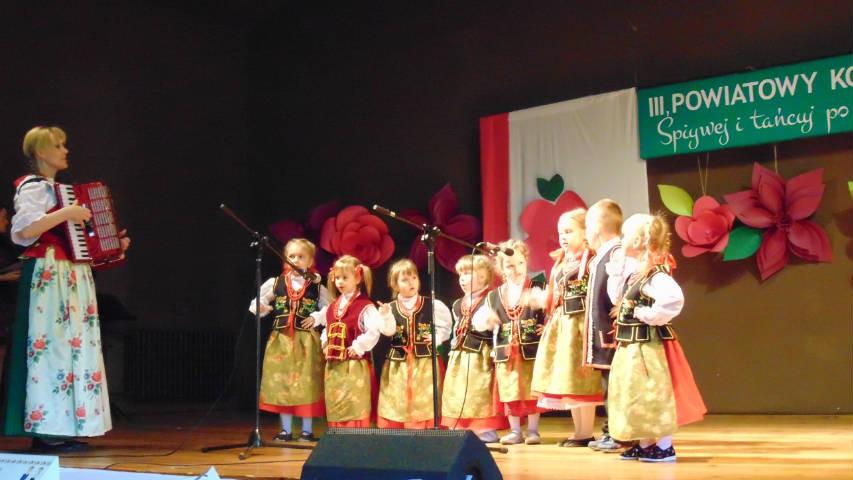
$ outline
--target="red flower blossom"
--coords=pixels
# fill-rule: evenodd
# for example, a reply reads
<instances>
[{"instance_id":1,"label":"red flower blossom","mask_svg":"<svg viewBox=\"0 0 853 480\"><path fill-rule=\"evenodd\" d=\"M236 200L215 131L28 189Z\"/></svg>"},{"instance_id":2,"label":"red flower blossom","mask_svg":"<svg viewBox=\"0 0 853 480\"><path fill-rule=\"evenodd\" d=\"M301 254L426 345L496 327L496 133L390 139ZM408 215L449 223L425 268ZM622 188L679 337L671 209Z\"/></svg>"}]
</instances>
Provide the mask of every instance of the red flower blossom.
<instances>
[{"instance_id":1,"label":"red flower blossom","mask_svg":"<svg viewBox=\"0 0 853 480\"><path fill-rule=\"evenodd\" d=\"M553 262L548 254L559 247L557 224L559 217L564 213L577 208L586 208L586 204L581 197L572 191L565 191L557 199L555 203L542 199L536 199L526 205L519 220L522 228L529 236L524 240L530 250L529 270L533 272L550 270Z\"/></svg>"},{"instance_id":2,"label":"red flower blossom","mask_svg":"<svg viewBox=\"0 0 853 480\"><path fill-rule=\"evenodd\" d=\"M94 315L97 313L97 309L95 304L94 303L88 305L86 311L87 315Z\"/></svg>"},{"instance_id":3,"label":"red flower blossom","mask_svg":"<svg viewBox=\"0 0 853 480\"><path fill-rule=\"evenodd\" d=\"M41 279L46 282L50 281L52 278L52 274L50 270L44 269L41 274Z\"/></svg>"},{"instance_id":4,"label":"red flower blossom","mask_svg":"<svg viewBox=\"0 0 853 480\"><path fill-rule=\"evenodd\" d=\"M371 268L376 268L384 264L392 255L395 247L387 226L381 219L371 213L363 206L350 206L343 209L334 217L327 219L323 225L320 237L320 246L325 250L336 255L352 255Z\"/></svg>"},{"instance_id":5,"label":"red flower blossom","mask_svg":"<svg viewBox=\"0 0 853 480\"><path fill-rule=\"evenodd\" d=\"M82 342L80 337L75 337L68 341L72 347L73 348L80 348Z\"/></svg>"},{"instance_id":6,"label":"red flower blossom","mask_svg":"<svg viewBox=\"0 0 853 480\"><path fill-rule=\"evenodd\" d=\"M419 224L428 224L436 226L446 234L473 243L480 239L481 227L479 219L471 215L463 214L458 214L459 208L458 198L450 184L445 184L440 190L433 195L428 203L428 216L417 210L407 210L400 213L402 217ZM435 257L438 264L450 271L455 271L456 262L463 256L469 252L467 248L444 238L438 238L435 247ZM425 268L427 263L427 249L418 235L410 248L409 258L421 269Z\"/></svg>"},{"instance_id":7,"label":"red flower blossom","mask_svg":"<svg viewBox=\"0 0 853 480\"><path fill-rule=\"evenodd\" d=\"M735 217L728 205L720 205L712 196L702 196L695 201L692 217L684 216L678 216L675 222L675 230L678 236L686 243L682 248L682 254L686 257L694 257L709 251L717 253L723 251L727 245Z\"/></svg>"},{"instance_id":8,"label":"red flower blossom","mask_svg":"<svg viewBox=\"0 0 853 480\"><path fill-rule=\"evenodd\" d=\"M77 408L75 413L78 418L85 418L86 416L86 410L84 406L81 406Z\"/></svg>"},{"instance_id":9,"label":"red flower blossom","mask_svg":"<svg viewBox=\"0 0 853 480\"><path fill-rule=\"evenodd\" d=\"M102 378L102 373L99 371L97 371L93 373L91 378L93 382L100 382Z\"/></svg>"},{"instance_id":10,"label":"red flower blossom","mask_svg":"<svg viewBox=\"0 0 853 480\"><path fill-rule=\"evenodd\" d=\"M37 422L43 419L43 414L40 410L36 410L31 412L29 416L30 420Z\"/></svg>"},{"instance_id":11,"label":"red flower blossom","mask_svg":"<svg viewBox=\"0 0 853 480\"><path fill-rule=\"evenodd\" d=\"M33 349L36 350L42 350L46 348L46 343L44 339L38 339L33 342Z\"/></svg>"},{"instance_id":12,"label":"red flower blossom","mask_svg":"<svg viewBox=\"0 0 853 480\"><path fill-rule=\"evenodd\" d=\"M765 280L783 268L787 264L789 252L808 261L817 262L828 262L833 259L827 234L819 225L807 218L814 214L820 204L825 187L822 181L823 169L817 169L797 176L786 181L776 173L765 168L756 163L753 170L752 181L752 189L724 196L739 220L748 226L765 229L757 257L761 279Z\"/></svg>"},{"instance_id":13,"label":"red flower blossom","mask_svg":"<svg viewBox=\"0 0 853 480\"><path fill-rule=\"evenodd\" d=\"M74 381L74 377L73 373L70 373L66 375L66 383L71 383Z\"/></svg>"}]
</instances>

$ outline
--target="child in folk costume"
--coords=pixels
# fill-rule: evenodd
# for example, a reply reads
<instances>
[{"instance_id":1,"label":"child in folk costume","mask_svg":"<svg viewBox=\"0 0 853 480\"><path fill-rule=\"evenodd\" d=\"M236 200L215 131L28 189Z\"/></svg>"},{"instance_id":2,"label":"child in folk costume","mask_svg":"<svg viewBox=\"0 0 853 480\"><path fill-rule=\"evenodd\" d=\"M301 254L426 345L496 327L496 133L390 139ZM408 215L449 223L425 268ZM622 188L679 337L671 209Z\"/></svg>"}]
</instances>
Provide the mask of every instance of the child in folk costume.
<instances>
[{"instance_id":1,"label":"child in folk costume","mask_svg":"<svg viewBox=\"0 0 853 480\"><path fill-rule=\"evenodd\" d=\"M701 420L707 411L695 383L690 369L671 324L672 319L680 313L684 300L682 290L670 275L666 260L669 248L669 228L665 220L658 216L639 214L628 218L623 227L624 255L636 260L636 269L624 283L617 272L627 273L630 269L619 267L623 260L618 252L613 256L610 276L611 290L623 283L623 293L617 309L616 338L618 345L611 366L608 401L611 436L621 441L637 441L636 445L621 454L621 458L628 460L638 459L645 462L660 462L675 461L676 455L672 443L672 436L678 426Z\"/></svg>"},{"instance_id":2,"label":"child in folk costume","mask_svg":"<svg viewBox=\"0 0 853 480\"><path fill-rule=\"evenodd\" d=\"M369 427L374 414L373 410L376 386L376 380L369 354L381 336L394 334L395 326L392 320L380 314L369 297L372 285L372 273L369 267L353 256L345 255L335 261L328 279L328 289L334 300L315 317L319 324L326 327L323 336L326 354L325 380L325 405L328 427Z\"/></svg>"},{"instance_id":3,"label":"child in folk costume","mask_svg":"<svg viewBox=\"0 0 853 480\"><path fill-rule=\"evenodd\" d=\"M574 436L559 442L560 447L585 447L591 440L595 417L595 406L602 403L603 397L600 372L583 364L583 331L588 275L588 266L592 253L586 246L584 238L584 219L587 212L583 209L576 209L561 215L557 223L560 250L554 252L555 262L551 272L549 285L544 295L534 294L540 298L533 303L544 303L548 316L533 371L532 388L540 398L538 406L553 410L571 410L574 426Z\"/></svg>"},{"instance_id":4,"label":"child in folk costume","mask_svg":"<svg viewBox=\"0 0 853 480\"><path fill-rule=\"evenodd\" d=\"M499 441L496 430L508 427L498 395L494 374L494 366L491 356L493 345L492 332L485 329L478 330L474 323L485 326L488 310L483 304L493 277L493 267L490 259L482 255L465 255L457 262L456 269L464 296L453 303L452 310L455 326L442 395L442 425L452 429L470 429L483 441L489 443Z\"/></svg>"},{"instance_id":5,"label":"child in folk costume","mask_svg":"<svg viewBox=\"0 0 853 480\"><path fill-rule=\"evenodd\" d=\"M302 431L299 441L314 441L312 422L314 417L322 417L325 411L323 397L323 379L324 361L319 332L313 328L320 310L328 304L326 287L307 279L285 264L282 274L266 281L261 287L260 312L262 317L273 312L274 323L265 350L260 395L260 409L279 414L282 428L280 433L274 436L274 440L289 441L293 439L292 420L294 415L302 418ZM301 269L316 273L313 268L316 247L309 240L299 238L288 241L284 249L286 258ZM256 302L250 304L249 310L254 314Z\"/></svg>"},{"instance_id":6,"label":"child in folk costume","mask_svg":"<svg viewBox=\"0 0 853 480\"><path fill-rule=\"evenodd\" d=\"M434 427L432 360L432 337L430 327L432 319L432 303L429 297L419 295L420 282L416 265L410 259L402 259L391 265L388 275L388 284L395 296L393 301L380 306L379 312L394 323L396 330L391 337L391 346L381 374L378 408L377 426L381 428L401 428L424 429ZM435 331L436 341L439 345L449 338L452 320L450 311L444 303L435 299ZM443 370L440 366L437 374L440 388Z\"/></svg>"},{"instance_id":7,"label":"child in folk costume","mask_svg":"<svg viewBox=\"0 0 853 480\"><path fill-rule=\"evenodd\" d=\"M608 273L607 266L613 254L620 247L621 230L623 218L621 207L614 200L602 199L591 206L587 213L585 222L587 243L596 253L588 265L589 273L585 320L583 335L583 364L598 369L601 373L606 404L608 378L615 347L613 339L613 321L611 314L615 300L608 293ZM589 442L589 447L599 451L615 453L621 451L623 446L614 440L609 434L607 417L605 418L601 438Z\"/></svg>"},{"instance_id":8,"label":"child in folk costume","mask_svg":"<svg viewBox=\"0 0 853 480\"><path fill-rule=\"evenodd\" d=\"M501 444L514 444L525 443L531 445L541 443L538 426L541 409L536 406L537 401L531 390L531 383L536 356L545 319L544 310L531 308L528 303L531 287L543 285L534 284L527 276L528 247L522 241L510 240L500 244L500 252L497 257L497 266L504 279L504 284L488 293L486 301L489 312L486 328L494 331L494 351L495 373L498 386L499 396L510 424L511 432L500 439ZM527 439L522 436L521 419L527 416ZM475 328L483 328L481 316L472 320ZM508 249L512 250L512 256L504 254Z\"/></svg>"},{"instance_id":9,"label":"child in folk costume","mask_svg":"<svg viewBox=\"0 0 853 480\"><path fill-rule=\"evenodd\" d=\"M28 131L23 140L23 152L30 162L33 173L15 181L15 213L12 219L11 236L14 243L26 247L20 282L17 316L13 325L10 351L6 368L3 429L6 436L33 436L33 450L59 452L86 449L86 444L71 438L101 436L111 429L111 417L101 344L101 336L94 280L90 264L73 261L64 225L67 221L82 222L92 219L91 210L76 204L58 208L54 176L68 167L65 131L57 127L37 126ZM120 246L125 250L131 241L121 232Z\"/></svg>"}]
</instances>

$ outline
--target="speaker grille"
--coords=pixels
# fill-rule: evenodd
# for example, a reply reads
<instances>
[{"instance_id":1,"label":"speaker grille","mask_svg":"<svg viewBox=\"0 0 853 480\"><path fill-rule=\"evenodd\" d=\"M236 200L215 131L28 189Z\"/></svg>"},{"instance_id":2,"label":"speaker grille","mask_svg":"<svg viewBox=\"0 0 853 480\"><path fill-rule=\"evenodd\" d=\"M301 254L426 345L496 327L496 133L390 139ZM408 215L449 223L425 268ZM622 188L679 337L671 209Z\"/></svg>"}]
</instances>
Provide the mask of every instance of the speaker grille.
<instances>
[{"instance_id":1,"label":"speaker grille","mask_svg":"<svg viewBox=\"0 0 853 480\"><path fill-rule=\"evenodd\" d=\"M433 429L425 430L401 429L358 428L329 428L326 434L339 435L355 435L390 436L413 437L441 437L460 438L466 436L467 430L437 430Z\"/></svg>"}]
</instances>

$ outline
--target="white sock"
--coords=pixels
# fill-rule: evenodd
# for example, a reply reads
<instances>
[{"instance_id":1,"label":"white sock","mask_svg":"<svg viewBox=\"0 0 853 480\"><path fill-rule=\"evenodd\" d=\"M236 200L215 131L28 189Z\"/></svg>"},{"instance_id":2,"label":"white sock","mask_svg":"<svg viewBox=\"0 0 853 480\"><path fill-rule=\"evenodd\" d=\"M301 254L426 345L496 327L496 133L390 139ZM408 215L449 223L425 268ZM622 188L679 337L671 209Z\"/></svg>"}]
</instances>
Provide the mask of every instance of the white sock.
<instances>
[{"instance_id":1,"label":"white sock","mask_svg":"<svg viewBox=\"0 0 853 480\"><path fill-rule=\"evenodd\" d=\"M532 414L528 415L528 424L527 429L528 433L538 433L538 427L540 416L537 412L536 414Z\"/></svg>"},{"instance_id":2,"label":"white sock","mask_svg":"<svg viewBox=\"0 0 853 480\"><path fill-rule=\"evenodd\" d=\"M292 432L292 422L293 414L280 414L280 418L282 429L284 432L288 433Z\"/></svg>"},{"instance_id":3,"label":"white sock","mask_svg":"<svg viewBox=\"0 0 853 480\"><path fill-rule=\"evenodd\" d=\"M512 432L521 433L521 424L520 417L518 416L509 416L506 418L508 418Z\"/></svg>"},{"instance_id":4,"label":"white sock","mask_svg":"<svg viewBox=\"0 0 853 480\"><path fill-rule=\"evenodd\" d=\"M673 440L672 435L668 435L670 436L663 437L659 439L657 443L658 447L664 450L672 446Z\"/></svg>"},{"instance_id":5,"label":"white sock","mask_svg":"<svg viewBox=\"0 0 853 480\"><path fill-rule=\"evenodd\" d=\"M313 418L309 417L302 417L302 431L309 434L311 434L314 432L312 430Z\"/></svg>"},{"instance_id":6,"label":"white sock","mask_svg":"<svg viewBox=\"0 0 853 480\"><path fill-rule=\"evenodd\" d=\"M655 444L655 440L653 439L641 439L639 442L639 446L642 448L647 448Z\"/></svg>"}]
</instances>

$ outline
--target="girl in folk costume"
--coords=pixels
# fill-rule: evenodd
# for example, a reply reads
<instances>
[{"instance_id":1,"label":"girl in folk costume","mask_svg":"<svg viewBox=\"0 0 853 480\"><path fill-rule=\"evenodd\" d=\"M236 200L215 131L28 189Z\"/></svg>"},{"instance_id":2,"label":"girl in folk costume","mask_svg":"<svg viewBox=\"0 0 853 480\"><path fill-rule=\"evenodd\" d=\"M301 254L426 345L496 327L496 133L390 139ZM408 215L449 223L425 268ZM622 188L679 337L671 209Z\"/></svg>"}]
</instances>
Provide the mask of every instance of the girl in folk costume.
<instances>
[{"instance_id":1,"label":"girl in folk costume","mask_svg":"<svg viewBox=\"0 0 853 480\"><path fill-rule=\"evenodd\" d=\"M315 317L326 328L323 334L326 355L325 380L325 405L328 427L369 427L374 414L373 408L375 398L376 380L369 354L382 335L392 335L396 329L392 320L380 314L369 297L372 285L372 271L354 256L344 255L335 261L328 279L328 290L334 300Z\"/></svg>"},{"instance_id":2,"label":"girl in folk costume","mask_svg":"<svg viewBox=\"0 0 853 480\"><path fill-rule=\"evenodd\" d=\"M260 409L279 414L282 428L280 433L274 436L274 440L289 441L293 439L292 428L293 415L302 417L302 431L299 441L316 441L312 429L313 418L324 415L323 386L324 362L319 331L312 328L321 309L328 304L326 287L307 279L285 264L282 274L265 282L261 287L261 317L273 312L273 326L265 350L260 395ZM296 238L287 242L283 252L287 259L301 269L316 273L313 269L316 246L306 239ZM254 314L256 304L254 300L248 309Z\"/></svg>"},{"instance_id":3,"label":"girl in folk costume","mask_svg":"<svg viewBox=\"0 0 853 480\"><path fill-rule=\"evenodd\" d=\"M559 442L560 447L580 447L588 445L592 438L595 416L595 405L603 403L603 396L600 372L583 364L583 329L585 312L589 262L593 254L586 246L584 238L585 209L576 209L561 215L558 221L559 250L554 252L555 262L551 272L549 285L546 291L533 292L533 304L544 303L548 316L533 371L532 389L540 397L538 406L553 410L571 410L574 426L574 436Z\"/></svg>"},{"instance_id":4,"label":"girl in folk costume","mask_svg":"<svg viewBox=\"0 0 853 480\"><path fill-rule=\"evenodd\" d=\"M402 259L391 265L388 275L388 284L396 299L380 307L380 313L395 324L396 331L391 337L391 347L382 370L379 396L377 425L381 428L401 428L424 429L434 427L432 360L432 344L430 325L432 318L432 305L429 297L419 295L420 282L416 265L410 259ZM436 299L435 326L436 341L439 345L449 338L452 320L450 311L444 303ZM443 369L438 370L440 388Z\"/></svg>"},{"instance_id":5,"label":"girl in folk costume","mask_svg":"<svg viewBox=\"0 0 853 480\"><path fill-rule=\"evenodd\" d=\"M498 441L496 430L508 427L498 395L494 374L494 365L491 357L493 346L492 332L485 328L488 311L483 304L493 277L493 267L490 259L482 255L465 255L457 261L456 269L464 296L453 303L452 310L455 326L442 397L442 425L452 429L470 429L483 441L489 443ZM474 323L485 327L478 329Z\"/></svg>"},{"instance_id":6,"label":"girl in folk costume","mask_svg":"<svg viewBox=\"0 0 853 480\"><path fill-rule=\"evenodd\" d=\"M101 436L112 427L102 351L95 287L90 264L72 262L64 228L66 221L82 222L91 219L91 211L77 204L58 209L54 186L56 173L68 167L66 135L59 127L34 127L24 137L23 150L31 164L34 173L16 181L15 214L12 220L11 238L14 242L27 248L23 255L26 260L21 274L17 315L12 331L11 351L5 379L4 432L10 436L33 436L33 449L51 451L81 450L86 445L68 438ZM126 237L120 241L125 250L130 242Z\"/></svg>"},{"instance_id":7,"label":"girl in folk costume","mask_svg":"<svg viewBox=\"0 0 853 480\"><path fill-rule=\"evenodd\" d=\"M675 461L676 456L671 439L678 426L701 420L707 411L695 383L690 369L670 322L680 313L684 300L681 289L671 276L668 264L669 228L665 220L659 216L639 214L629 218L623 226L624 255L614 254L608 267L610 275L608 282L617 287L623 283L620 277L629 273L629 268L620 268L625 256L635 259L636 269L624 284L622 297L617 307L616 338L618 345L612 362L608 398L610 434L619 441L637 441L636 445L621 454L622 459L649 462Z\"/></svg>"},{"instance_id":8,"label":"girl in folk costume","mask_svg":"<svg viewBox=\"0 0 853 480\"><path fill-rule=\"evenodd\" d=\"M531 390L531 382L536 354L544 323L544 310L532 308L527 304L531 288L535 286L527 276L528 247L522 241L510 240L500 244L501 250L497 257L497 266L504 279L504 284L489 293L486 300L489 311L486 328L494 331L494 351L495 373L498 386L499 396L510 424L511 432L500 439L501 444L541 444L538 428L540 410ZM521 434L521 419L526 416L528 423L528 434L526 440ZM484 317L475 317L474 328L484 328L480 323ZM502 252L511 249L513 253L510 257Z\"/></svg>"}]
</instances>

